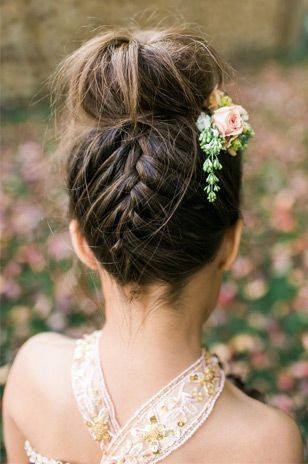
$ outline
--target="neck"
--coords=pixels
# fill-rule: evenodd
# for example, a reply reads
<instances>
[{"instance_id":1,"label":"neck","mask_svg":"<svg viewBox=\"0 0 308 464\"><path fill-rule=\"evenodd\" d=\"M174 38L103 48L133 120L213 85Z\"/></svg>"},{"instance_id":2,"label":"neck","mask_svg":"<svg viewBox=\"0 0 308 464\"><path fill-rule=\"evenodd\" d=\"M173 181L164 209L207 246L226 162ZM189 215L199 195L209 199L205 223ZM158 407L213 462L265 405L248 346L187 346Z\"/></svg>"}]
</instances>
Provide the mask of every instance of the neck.
<instances>
[{"instance_id":1,"label":"neck","mask_svg":"<svg viewBox=\"0 0 308 464\"><path fill-rule=\"evenodd\" d=\"M113 346L114 356L116 356L115 348L121 357L131 364L132 362L145 364L148 362L155 365L164 362L175 364L179 357L179 349L181 354L181 359L183 362L191 360L199 356L201 349L201 345L202 325L201 321L193 320L184 313L176 310L170 310L162 307L142 312L135 307L128 313L126 309L119 306L106 304L106 322L103 328L103 339L106 346Z\"/></svg>"},{"instance_id":2,"label":"neck","mask_svg":"<svg viewBox=\"0 0 308 464\"><path fill-rule=\"evenodd\" d=\"M219 282L207 293L204 287L204 275L200 277L200 281L196 280L187 288L180 305L172 305L159 302L160 289L156 288L148 294L129 303L115 282L107 276L102 275L102 284L105 302L105 311L106 321L102 330L102 349L106 356L110 355L110 363L116 359L121 359L124 364L129 367L148 366L168 366L177 373L180 368L184 368L199 357L201 353L202 328L206 319L211 311L219 289ZM202 282L202 292L200 288L200 282ZM107 349L112 346L112 350Z\"/></svg>"}]
</instances>

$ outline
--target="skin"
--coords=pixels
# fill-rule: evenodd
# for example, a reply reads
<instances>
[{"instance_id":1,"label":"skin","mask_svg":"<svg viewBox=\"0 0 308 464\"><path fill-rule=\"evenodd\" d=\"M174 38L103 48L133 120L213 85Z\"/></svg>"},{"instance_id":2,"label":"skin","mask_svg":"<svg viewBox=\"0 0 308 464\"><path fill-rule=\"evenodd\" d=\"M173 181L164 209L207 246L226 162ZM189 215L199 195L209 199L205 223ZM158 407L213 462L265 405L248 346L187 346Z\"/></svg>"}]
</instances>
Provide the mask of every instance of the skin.
<instances>
[{"instance_id":1,"label":"skin","mask_svg":"<svg viewBox=\"0 0 308 464\"><path fill-rule=\"evenodd\" d=\"M105 300L106 321L102 329L100 352L102 366L115 407L118 420L122 426L138 407L197 358L200 354L202 327L216 304L223 274L232 266L238 252L242 228L242 220L227 232L215 260L195 275L183 291L176 308L158 299L165 289L155 284L131 301L129 297L131 288L119 288L111 277L98 263L80 232L76 221L71 221L70 228L73 246L79 258L85 265L99 273ZM100 452L98 445L91 438L82 420L73 396L70 383L70 370L74 346L73 339L54 333L43 333L35 336L25 343L19 351L11 369L4 396L4 434L9 463L28 463L23 447L24 440L28 439L36 451L46 456L78 464L93 464L99 462ZM223 391L206 423L182 446L162 462L169 464L255 464L294 464L304 462L301 437L295 422L283 412L250 398L227 381Z\"/></svg>"}]
</instances>

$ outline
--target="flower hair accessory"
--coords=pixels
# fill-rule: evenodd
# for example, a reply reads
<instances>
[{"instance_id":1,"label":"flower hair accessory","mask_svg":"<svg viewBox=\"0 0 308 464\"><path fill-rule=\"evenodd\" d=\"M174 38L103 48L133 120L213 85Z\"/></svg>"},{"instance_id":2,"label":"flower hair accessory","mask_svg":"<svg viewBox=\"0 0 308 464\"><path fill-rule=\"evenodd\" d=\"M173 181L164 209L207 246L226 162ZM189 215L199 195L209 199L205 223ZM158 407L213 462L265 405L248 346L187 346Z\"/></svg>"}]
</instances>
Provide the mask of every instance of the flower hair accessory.
<instances>
[{"instance_id":1,"label":"flower hair accessory","mask_svg":"<svg viewBox=\"0 0 308 464\"><path fill-rule=\"evenodd\" d=\"M201 150L207 155L203 165L203 169L207 174L205 190L209 202L214 202L217 197L217 193L220 189L218 184L219 180L215 172L223 168L219 160L220 151L224 151L235 157L237 152L245 149L250 138L255 134L248 122L249 117L247 112L242 106L233 104L232 99L221 90L215 88L206 100L207 113L201 112L196 123L197 127L200 132L199 138Z\"/></svg>"}]
</instances>

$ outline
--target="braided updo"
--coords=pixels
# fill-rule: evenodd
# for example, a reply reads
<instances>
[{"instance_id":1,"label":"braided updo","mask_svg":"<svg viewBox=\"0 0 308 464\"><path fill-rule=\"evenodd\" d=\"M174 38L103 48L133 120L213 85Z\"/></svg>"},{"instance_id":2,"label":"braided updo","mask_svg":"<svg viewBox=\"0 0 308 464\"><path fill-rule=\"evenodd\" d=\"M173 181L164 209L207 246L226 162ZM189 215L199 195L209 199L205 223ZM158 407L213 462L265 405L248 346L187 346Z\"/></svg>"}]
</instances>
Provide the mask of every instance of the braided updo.
<instances>
[{"instance_id":1,"label":"braided updo","mask_svg":"<svg viewBox=\"0 0 308 464\"><path fill-rule=\"evenodd\" d=\"M225 232L240 217L241 154L234 158L221 152L223 169L219 173L221 189L218 200L213 205L208 202L204 191L205 177L202 167L204 156L199 146L196 122L204 101L214 87L222 83L226 67L217 54L201 36L182 30L115 30L103 33L90 40L65 60L60 69L61 82L65 84L66 100L62 146L67 154L67 184L69 196L69 215L78 221L82 233L98 260L120 285L135 284L142 286L157 282L166 284L173 296L195 272L215 257Z\"/></svg>"}]
</instances>

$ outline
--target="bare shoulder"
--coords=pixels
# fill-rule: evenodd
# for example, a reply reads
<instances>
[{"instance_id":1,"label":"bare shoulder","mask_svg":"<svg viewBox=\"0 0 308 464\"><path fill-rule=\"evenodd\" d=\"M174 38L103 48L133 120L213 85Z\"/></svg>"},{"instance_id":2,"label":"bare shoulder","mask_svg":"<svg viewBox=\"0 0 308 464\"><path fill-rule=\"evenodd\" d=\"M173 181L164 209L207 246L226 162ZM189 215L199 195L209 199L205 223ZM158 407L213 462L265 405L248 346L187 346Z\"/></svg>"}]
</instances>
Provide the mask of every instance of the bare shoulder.
<instances>
[{"instance_id":1,"label":"bare shoulder","mask_svg":"<svg viewBox=\"0 0 308 464\"><path fill-rule=\"evenodd\" d=\"M248 400L252 407L251 418L251 425L255 426L256 434L256 450L259 450L261 462L294 464L303 462L303 445L301 435L298 427L293 418L277 408L272 407L248 397Z\"/></svg>"},{"instance_id":2,"label":"bare shoulder","mask_svg":"<svg viewBox=\"0 0 308 464\"><path fill-rule=\"evenodd\" d=\"M35 335L28 339L21 347L18 352L12 365L9 377L9 381L11 384L13 380L19 380L22 376L23 382L34 381L39 377L47 375L50 368L56 366L58 371L65 367L65 362L72 354L74 344L74 340L61 334L50 332L44 332Z\"/></svg>"},{"instance_id":3,"label":"bare shoulder","mask_svg":"<svg viewBox=\"0 0 308 464\"><path fill-rule=\"evenodd\" d=\"M223 433L224 442L230 453L225 462L233 463L287 464L303 463L303 446L301 436L298 428L293 419L283 412L278 409L265 404L250 397L245 394L228 381L226 384L223 394L217 404L217 414L213 416L213 430L217 432L219 428ZM222 458L220 462L224 462Z\"/></svg>"},{"instance_id":4,"label":"bare shoulder","mask_svg":"<svg viewBox=\"0 0 308 464\"><path fill-rule=\"evenodd\" d=\"M44 332L36 335L30 338L19 350L11 367L5 391L4 401L5 407L5 411L11 416L22 429L24 425L24 418L29 417L28 413L43 405L46 410L47 398L55 400L52 404L56 405L66 400L68 393L70 367L74 348L74 340L66 336L50 332Z\"/></svg>"},{"instance_id":5,"label":"bare shoulder","mask_svg":"<svg viewBox=\"0 0 308 464\"><path fill-rule=\"evenodd\" d=\"M264 413L263 423L264 423L259 435L259 445L264 447L264 457L268 458L269 462L290 463L303 463L303 444L300 431L294 419L282 411L277 408L265 406L266 409Z\"/></svg>"},{"instance_id":6,"label":"bare shoulder","mask_svg":"<svg viewBox=\"0 0 308 464\"><path fill-rule=\"evenodd\" d=\"M18 354L25 352L26 353L30 353L34 348L34 350L39 347L49 348L54 347L61 345L62 348L64 344L67 345L71 345L75 342L73 339L62 334L55 332L41 332L29 338L21 347Z\"/></svg>"}]
</instances>

